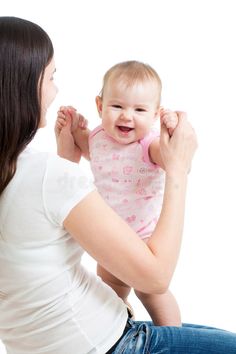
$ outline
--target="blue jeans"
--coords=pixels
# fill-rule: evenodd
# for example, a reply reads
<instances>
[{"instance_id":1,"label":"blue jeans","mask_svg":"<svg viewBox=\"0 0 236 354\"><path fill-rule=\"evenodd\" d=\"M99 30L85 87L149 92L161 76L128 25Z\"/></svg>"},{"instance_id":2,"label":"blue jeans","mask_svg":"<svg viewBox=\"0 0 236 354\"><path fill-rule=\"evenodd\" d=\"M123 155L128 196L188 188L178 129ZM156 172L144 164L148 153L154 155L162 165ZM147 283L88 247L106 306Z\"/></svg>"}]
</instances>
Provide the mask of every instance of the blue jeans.
<instances>
[{"instance_id":1,"label":"blue jeans","mask_svg":"<svg viewBox=\"0 0 236 354\"><path fill-rule=\"evenodd\" d=\"M185 324L181 327L165 327L155 326L150 322L145 322L133 321L129 319L127 323L127 326L124 334L111 353L116 354L195 354L236 354L236 334L227 331L209 327L189 324Z\"/></svg>"}]
</instances>

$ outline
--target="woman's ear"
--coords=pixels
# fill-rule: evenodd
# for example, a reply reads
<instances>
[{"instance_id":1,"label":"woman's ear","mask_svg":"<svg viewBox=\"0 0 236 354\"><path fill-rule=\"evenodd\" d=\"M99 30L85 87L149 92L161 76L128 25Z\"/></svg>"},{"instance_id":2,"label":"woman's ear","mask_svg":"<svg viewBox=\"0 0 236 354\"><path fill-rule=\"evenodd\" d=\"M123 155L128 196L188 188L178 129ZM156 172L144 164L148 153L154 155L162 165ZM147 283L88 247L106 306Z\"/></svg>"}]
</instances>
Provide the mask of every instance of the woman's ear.
<instances>
[{"instance_id":1,"label":"woman's ear","mask_svg":"<svg viewBox=\"0 0 236 354\"><path fill-rule=\"evenodd\" d=\"M102 111L102 98L100 96L96 96L96 104L98 113L101 119Z\"/></svg>"}]
</instances>

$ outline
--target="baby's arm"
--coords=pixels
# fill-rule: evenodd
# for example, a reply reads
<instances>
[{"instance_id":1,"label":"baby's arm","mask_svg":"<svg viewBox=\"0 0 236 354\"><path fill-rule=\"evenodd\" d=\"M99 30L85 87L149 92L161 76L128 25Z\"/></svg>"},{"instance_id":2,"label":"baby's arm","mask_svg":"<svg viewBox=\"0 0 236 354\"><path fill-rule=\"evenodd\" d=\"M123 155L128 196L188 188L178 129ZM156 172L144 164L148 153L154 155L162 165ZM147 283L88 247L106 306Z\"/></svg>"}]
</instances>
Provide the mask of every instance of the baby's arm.
<instances>
[{"instance_id":1,"label":"baby's arm","mask_svg":"<svg viewBox=\"0 0 236 354\"><path fill-rule=\"evenodd\" d=\"M164 123L168 130L170 137L172 136L173 132L176 127L178 123L178 118L177 113L170 110L161 109L160 113L160 117L161 123L162 125ZM149 147L149 155L152 162L158 165L162 168L164 169L164 165L162 159L160 149L160 145L159 138L155 138L152 142Z\"/></svg>"},{"instance_id":2,"label":"baby's arm","mask_svg":"<svg viewBox=\"0 0 236 354\"><path fill-rule=\"evenodd\" d=\"M58 113L57 119L55 127L56 135L57 137L57 132L59 132L68 124L68 120L71 120L71 132L74 139L74 142L76 146L80 149L82 156L89 160L90 159L89 154L89 147L88 142L90 131L87 127L87 120L72 107L70 106L66 106L68 107L61 107ZM63 157L68 158L66 155L67 155L65 150L63 153Z\"/></svg>"}]
</instances>

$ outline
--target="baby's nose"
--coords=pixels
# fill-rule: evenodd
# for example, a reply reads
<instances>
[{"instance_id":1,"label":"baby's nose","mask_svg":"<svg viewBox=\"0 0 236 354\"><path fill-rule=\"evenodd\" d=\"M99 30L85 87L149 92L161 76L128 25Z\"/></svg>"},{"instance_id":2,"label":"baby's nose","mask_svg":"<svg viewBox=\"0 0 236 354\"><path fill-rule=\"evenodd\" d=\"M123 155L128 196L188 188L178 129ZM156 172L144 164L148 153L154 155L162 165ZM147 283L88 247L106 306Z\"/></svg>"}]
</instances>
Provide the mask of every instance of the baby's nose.
<instances>
[{"instance_id":1,"label":"baby's nose","mask_svg":"<svg viewBox=\"0 0 236 354\"><path fill-rule=\"evenodd\" d=\"M126 120L131 120L132 118L132 114L131 110L124 110L122 116L123 119Z\"/></svg>"}]
</instances>

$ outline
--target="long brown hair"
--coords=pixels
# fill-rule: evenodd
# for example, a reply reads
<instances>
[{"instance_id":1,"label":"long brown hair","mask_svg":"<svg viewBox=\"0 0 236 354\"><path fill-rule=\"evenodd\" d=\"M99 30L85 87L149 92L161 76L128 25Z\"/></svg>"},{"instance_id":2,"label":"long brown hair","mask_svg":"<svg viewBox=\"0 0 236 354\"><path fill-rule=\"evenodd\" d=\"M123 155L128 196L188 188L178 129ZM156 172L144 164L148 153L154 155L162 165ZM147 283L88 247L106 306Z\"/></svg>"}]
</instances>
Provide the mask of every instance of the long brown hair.
<instances>
[{"instance_id":1,"label":"long brown hair","mask_svg":"<svg viewBox=\"0 0 236 354\"><path fill-rule=\"evenodd\" d=\"M0 17L0 195L14 176L16 170L17 160L19 155L36 134L39 125L41 113L41 85L45 68L51 60L53 56L53 48L51 40L45 31L37 25L29 21L14 17Z\"/></svg>"}]
</instances>

